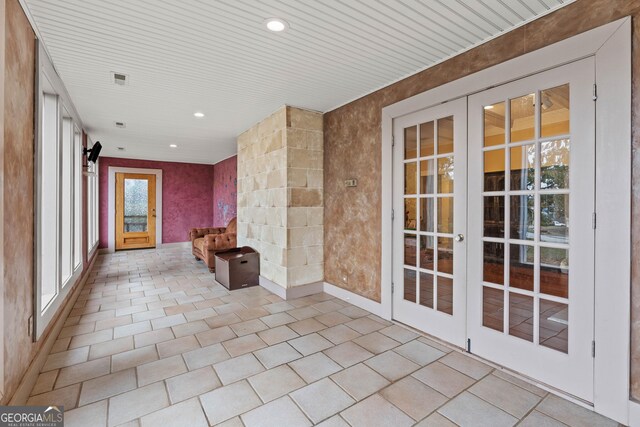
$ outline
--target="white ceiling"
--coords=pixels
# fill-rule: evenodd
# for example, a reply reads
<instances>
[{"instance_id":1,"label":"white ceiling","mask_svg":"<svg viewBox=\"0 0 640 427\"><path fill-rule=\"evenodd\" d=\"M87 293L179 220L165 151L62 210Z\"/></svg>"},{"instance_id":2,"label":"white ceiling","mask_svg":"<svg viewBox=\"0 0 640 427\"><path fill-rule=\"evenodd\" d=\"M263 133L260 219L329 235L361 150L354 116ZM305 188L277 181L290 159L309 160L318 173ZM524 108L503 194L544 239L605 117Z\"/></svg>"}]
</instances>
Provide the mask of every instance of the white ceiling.
<instances>
[{"instance_id":1,"label":"white ceiling","mask_svg":"<svg viewBox=\"0 0 640 427\"><path fill-rule=\"evenodd\" d=\"M571 2L566 0L204 0L25 0L39 33L93 141L100 140L103 146L102 154L110 156L204 163L213 163L235 154L237 135L284 104L294 105L324 112L439 62ZM262 22L269 17L281 17L290 23L290 29L283 33L270 33ZM118 87L112 82L111 71L130 75L130 84ZM115 121L125 121L126 129L115 128ZM206 113L202 120L192 116L197 110Z\"/></svg>"}]
</instances>

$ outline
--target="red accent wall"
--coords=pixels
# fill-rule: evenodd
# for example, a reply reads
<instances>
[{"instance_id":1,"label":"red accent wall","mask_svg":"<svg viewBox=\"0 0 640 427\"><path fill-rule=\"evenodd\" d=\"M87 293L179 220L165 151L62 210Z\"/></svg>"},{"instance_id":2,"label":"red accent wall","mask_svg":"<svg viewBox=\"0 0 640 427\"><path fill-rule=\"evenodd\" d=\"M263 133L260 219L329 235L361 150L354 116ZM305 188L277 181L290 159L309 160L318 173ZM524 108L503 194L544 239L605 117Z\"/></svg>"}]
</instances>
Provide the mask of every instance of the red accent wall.
<instances>
[{"instance_id":1,"label":"red accent wall","mask_svg":"<svg viewBox=\"0 0 640 427\"><path fill-rule=\"evenodd\" d=\"M225 227L231 219L237 216L237 156L233 156L214 165L213 190L214 195L213 212L213 227Z\"/></svg>"},{"instance_id":2,"label":"red accent wall","mask_svg":"<svg viewBox=\"0 0 640 427\"><path fill-rule=\"evenodd\" d=\"M193 227L210 227L213 215L213 193L214 165L152 161L132 159L102 157L98 160L99 170L99 220L100 248L108 247L108 197L116 197L108 193L108 170L110 166L155 169L162 169L162 213L163 243L183 242L188 241L188 230Z\"/></svg>"}]
</instances>

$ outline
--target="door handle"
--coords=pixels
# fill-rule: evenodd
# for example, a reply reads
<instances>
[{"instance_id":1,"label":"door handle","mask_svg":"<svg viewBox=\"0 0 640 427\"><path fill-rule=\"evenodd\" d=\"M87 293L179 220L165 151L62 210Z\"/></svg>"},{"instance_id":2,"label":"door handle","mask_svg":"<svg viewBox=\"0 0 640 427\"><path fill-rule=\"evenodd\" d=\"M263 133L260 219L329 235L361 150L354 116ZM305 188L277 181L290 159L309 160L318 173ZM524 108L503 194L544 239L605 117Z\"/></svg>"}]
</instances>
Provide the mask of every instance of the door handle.
<instances>
[{"instance_id":1,"label":"door handle","mask_svg":"<svg viewBox=\"0 0 640 427\"><path fill-rule=\"evenodd\" d=\"M456 242L460 242L464 241L464 236L463 234L459 234L455 236L454 239Z\"/></svg>"}]
</instances>

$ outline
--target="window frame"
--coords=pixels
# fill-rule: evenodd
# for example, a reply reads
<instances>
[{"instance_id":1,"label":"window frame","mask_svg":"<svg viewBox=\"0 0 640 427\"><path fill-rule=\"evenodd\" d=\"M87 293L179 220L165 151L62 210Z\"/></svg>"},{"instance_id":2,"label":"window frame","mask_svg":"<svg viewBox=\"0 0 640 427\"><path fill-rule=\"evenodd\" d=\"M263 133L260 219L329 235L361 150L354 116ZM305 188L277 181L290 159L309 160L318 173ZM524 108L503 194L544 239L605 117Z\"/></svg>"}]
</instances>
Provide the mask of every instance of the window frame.
<instances>
[{"instance_id":1,"label":"window frame","mask_svg":"<svg viewBox=\"0 0 640 427\"><path fill-rule=\"evenodd\" d=\"M98 163L90 163L87 167L87 249L89 260L93 255L93 253L97 250L99 242L99 208L98 204L99 200L99 167ZM93 143L90 138L87 137L87 148L93 147Z\"/></svg>"},{"instance_id":2,"label":"window frame","mask_svg":"<svg viewBox=\"0 0 640 427\"><path fill-rule=\"evenodd\" d=\"M82 195L82 155L78 158L76 150L81 149L76 146L75 130L81 131L83 126L63 83L52 64L41 43L36 39L37 48L36 53L35 99L36 109L35 131L34 192L34 257L35 261L34 266L33 331L32 335L34 342L39 339L58 312L69 293L77 284L83 272L84 256L82 245L83 234ZM45 93L55 96L56 108L55 156L43 157L44 131L43 126ZM67 152L70 164L70 184L68 189L61 188L63 181L63 138L64 114L65 108L71 121L70 148ZM62 230L70 234L69 257L71 272L69 278L62 278ZM55 235L55 243L46 247L43 241L43 216L55 214L56 231L47 234ZM52 207L43 200L43 179L51 179L55 175L55 194L56 206ZM43 277L54 277L55 295L42 307ZM62 194L65 190L70 193L68 198L70 213L67 218L70 223L64 229L62 225L63 213ZM43 166L45 162L55 162L55 173L44 177ZM45 264L44 257L55 257L54 267ZM79 208L76 204L76 194L79 190ZM50 253L53 249L57 250L55 254Z\"/></svg>"}]
</instances>

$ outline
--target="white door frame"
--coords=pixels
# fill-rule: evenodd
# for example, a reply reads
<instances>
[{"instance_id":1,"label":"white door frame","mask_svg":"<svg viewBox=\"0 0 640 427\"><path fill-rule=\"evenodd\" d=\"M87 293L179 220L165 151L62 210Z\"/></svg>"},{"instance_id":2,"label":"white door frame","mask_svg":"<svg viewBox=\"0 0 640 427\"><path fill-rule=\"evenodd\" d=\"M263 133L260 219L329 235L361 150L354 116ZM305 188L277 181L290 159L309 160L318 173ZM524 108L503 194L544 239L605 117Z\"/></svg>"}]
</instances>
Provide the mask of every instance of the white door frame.
<instances>
[{"instance_id":1,"label":"white door frame","mask_svg":"<svg viewBox=\"0 0 640 427\"><path fill-rule=\"evenodd\" d=\"M631 18L626 17L462 78L406 99L382 109L382 148L381 295L380 312L391 319L392 307L392 162L393 119L444 102L465 96L587 57L595 56L598 97L596 105L596 210L597 214L595 284L595 332L596 352L594 376L594 410L627 425L629 416L630 343L631 193Z\"/></svg>"},{"instance_id":2,"label":"white door frame","mask_svg":"<svg viewBox=\"0 0 640 427\"><path fill-rule=\"evenodd\" d=\"M156 175L156 249L162 246L162 169L151 169L108 166L108 192L107 196L108 202L108 252L111 253L115 252L115 177L116 173L128 173Z\"/></svg>"}]
</instances>

